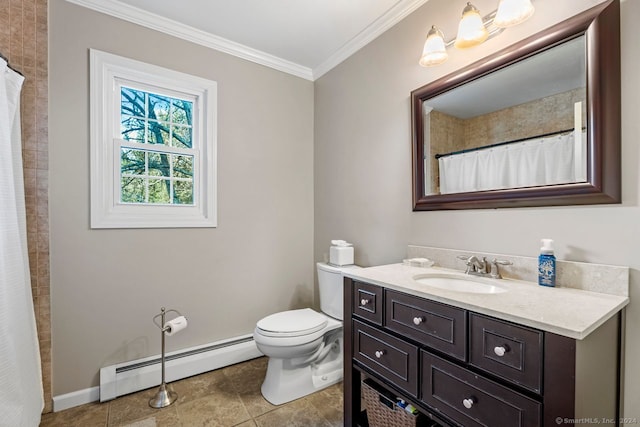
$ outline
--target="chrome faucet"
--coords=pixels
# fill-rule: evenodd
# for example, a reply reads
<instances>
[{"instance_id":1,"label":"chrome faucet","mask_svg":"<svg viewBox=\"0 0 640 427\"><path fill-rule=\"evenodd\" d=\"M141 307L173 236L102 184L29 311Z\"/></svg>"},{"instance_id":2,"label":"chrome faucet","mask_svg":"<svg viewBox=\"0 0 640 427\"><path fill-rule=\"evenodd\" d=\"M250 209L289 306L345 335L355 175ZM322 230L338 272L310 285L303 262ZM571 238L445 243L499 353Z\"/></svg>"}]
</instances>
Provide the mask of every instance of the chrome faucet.
<instances>
[{"instance_id":1,"label":"chrome faucet","mask_svg":"<svg viewBox=\"0 0 640 427\"><path fill-rule=\"evenodd\" d=\"M472 256L458 255L457 258L463 260L467 266L465 274L501 279L502 277L499 271L499 265L512 265L512 261L494 259L488 262L485 256L480 259L474 255Z\"/></svg>"},{"instance_id":2,"label":"chrome faucet","mask_svg":"<svg viewBox=\"0 0 640 427\"><path fill-rule=\"evenodd\" d=\"M459 255L457 258L463 260L467 266L465 274L476 275L487 275L487 261L485 257L480 259L474 255L472 256Z\"/></svg>"}]
</instances>

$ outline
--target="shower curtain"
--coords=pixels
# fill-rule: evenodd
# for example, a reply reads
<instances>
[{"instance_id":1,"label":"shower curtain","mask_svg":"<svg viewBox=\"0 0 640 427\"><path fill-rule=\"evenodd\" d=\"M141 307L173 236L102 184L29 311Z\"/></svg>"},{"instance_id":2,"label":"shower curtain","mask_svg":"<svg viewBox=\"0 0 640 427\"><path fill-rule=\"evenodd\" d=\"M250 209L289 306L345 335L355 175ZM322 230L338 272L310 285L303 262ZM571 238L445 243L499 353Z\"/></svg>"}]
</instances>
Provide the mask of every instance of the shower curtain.
<instances>
[{"instance_id":1,"label":"shower curtain","mask_svg":"<svg viewBox=\"0 0 640 427\"><path fill-rule=\"evenodd\" d=\"M5 60L0 58L0 427L38 426L44 405L39 349L31 288L26 233L26 221L22 164L20 124L20 92L24 78L9 68Z\"/></svg>"},{"instance_id":2,"label":"shower curtain","mask_svg":"<svg viewBox=\"0 0 640 427\"><path fill-rule=\"evenodd\" d=\"M581 164L587 159L576 159L576 155L574 132L571 133L532 139L521 142L467 152L439 158L440 190L441 194L511 188L517 188L575 182L582 180Z\"/></svg>"}]
</instances>

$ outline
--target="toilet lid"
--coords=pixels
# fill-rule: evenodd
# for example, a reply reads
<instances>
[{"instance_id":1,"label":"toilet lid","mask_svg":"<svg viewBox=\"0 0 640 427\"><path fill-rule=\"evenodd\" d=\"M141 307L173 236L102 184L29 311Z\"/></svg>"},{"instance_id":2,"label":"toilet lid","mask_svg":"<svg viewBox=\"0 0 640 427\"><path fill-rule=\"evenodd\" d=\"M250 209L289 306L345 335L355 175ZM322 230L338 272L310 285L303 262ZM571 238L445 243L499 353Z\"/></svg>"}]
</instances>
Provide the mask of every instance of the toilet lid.
<instances>
[{"instance_id":1,"label":"toilet lid","mask_svg":"<svg viewBox=\"0 0 640 427\"><path fill-rule=\"evenodd\" d=\"M260 329L260 333L266 336L297 336L310 334L320 330L326 326L327 322L327 317L311 309L307 308L305 309L293 310L276 313L268 316L262 319L257 322L257 328Z\"/></svg>"}]
</instances>

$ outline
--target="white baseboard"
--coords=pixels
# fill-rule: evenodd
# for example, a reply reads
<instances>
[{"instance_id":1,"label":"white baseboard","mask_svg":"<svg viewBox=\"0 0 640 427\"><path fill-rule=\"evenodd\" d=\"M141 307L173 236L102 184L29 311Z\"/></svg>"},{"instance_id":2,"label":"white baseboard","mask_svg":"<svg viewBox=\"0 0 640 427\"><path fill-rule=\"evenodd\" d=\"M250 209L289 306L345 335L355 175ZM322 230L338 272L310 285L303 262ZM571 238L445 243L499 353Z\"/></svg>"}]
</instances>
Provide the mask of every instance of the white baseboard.
<instances>
[{"instance_id":1,"label":"white baseboard","mask_svg":"<svg viewBox=\"0 0 640 427\"><path fill-rule=\"evenodd\" d=\"M159 361L160 354L142 359L105 367L100 370L100 386L77 391L53 397L53 408L55 412L88 403L98 401L104 402L126 394L150 388L159 385L161 381L161 365ZM173 357L165 363L165 374L167 383L262 356L250 334L243 336L204 345L176 351L166 354L167 358Z\"/></svg>"},{"instance_id":2,"label":"white baseboard","mask_svg":"<svg viewBox=\"0 0 640 427\"><path fill-rule=\"evenodd\" d=\"M53 411L57 412L77 406L97 401L99 400L100 392L100 388L97 386L53 397Z\"/></svg>"}]
</instances>

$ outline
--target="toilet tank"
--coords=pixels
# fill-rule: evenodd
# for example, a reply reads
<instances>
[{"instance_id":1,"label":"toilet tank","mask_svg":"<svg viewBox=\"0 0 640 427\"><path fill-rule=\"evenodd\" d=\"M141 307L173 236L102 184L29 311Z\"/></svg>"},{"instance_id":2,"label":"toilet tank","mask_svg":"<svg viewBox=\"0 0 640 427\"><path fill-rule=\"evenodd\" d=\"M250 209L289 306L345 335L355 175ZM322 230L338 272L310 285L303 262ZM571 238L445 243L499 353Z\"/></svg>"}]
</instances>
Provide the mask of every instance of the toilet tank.
<instances>
[{"instance_id":1,"label":"toilet tank","mask_svg":"<svg viewBox=\"0 0 640 427\"><path fill-rule=\"evenodd\" d=\"M322 312L338 320L343 320L343 272L350 269L361 268L355 265L349 266L336 267L323 263L317 263L317 268L319 287L320 307Z\"/></svg>"}]
</instances>

